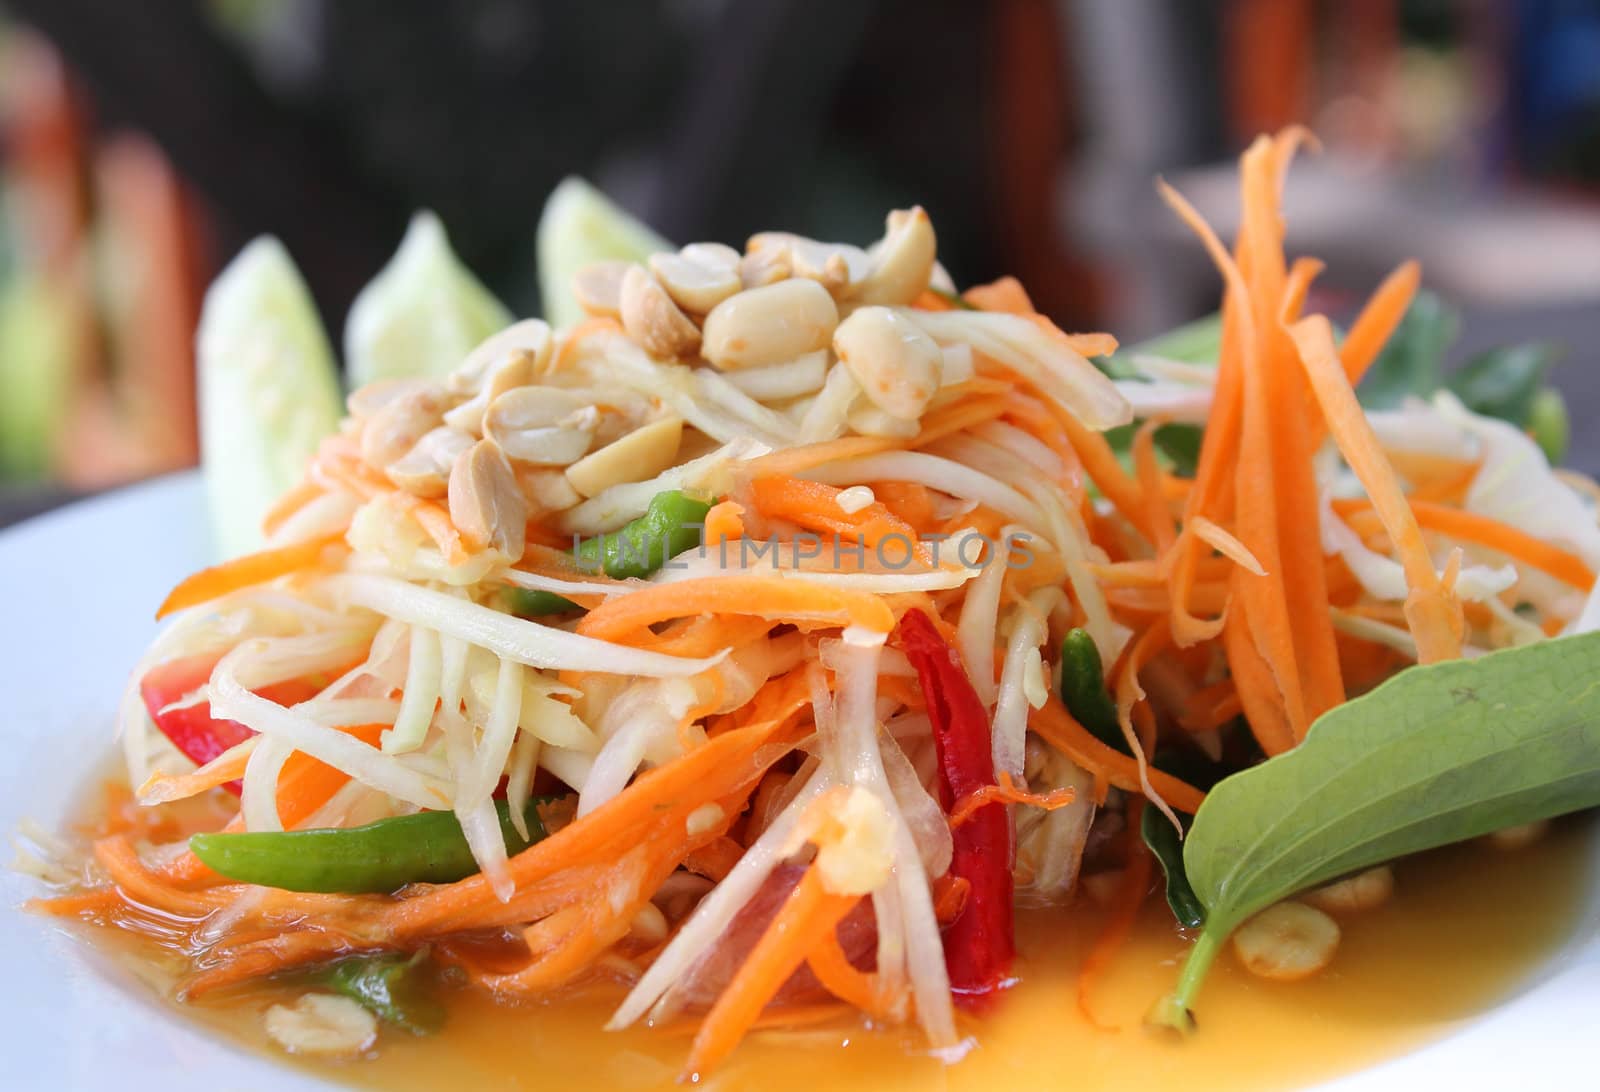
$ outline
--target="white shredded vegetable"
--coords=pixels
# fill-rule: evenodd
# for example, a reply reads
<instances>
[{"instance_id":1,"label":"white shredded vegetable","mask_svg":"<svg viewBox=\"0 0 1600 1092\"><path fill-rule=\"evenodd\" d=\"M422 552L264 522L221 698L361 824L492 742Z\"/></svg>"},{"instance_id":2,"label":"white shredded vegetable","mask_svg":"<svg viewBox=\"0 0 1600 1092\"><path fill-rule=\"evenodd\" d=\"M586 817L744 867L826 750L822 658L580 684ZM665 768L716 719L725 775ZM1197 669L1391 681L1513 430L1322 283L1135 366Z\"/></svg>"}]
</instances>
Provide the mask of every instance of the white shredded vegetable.
<instances>
[{"instance_id":1,"label":"white shredded vegetable","mask_svg":"<svg viewBox=\"0 0 1600 1092\"><path fill-rule=\"evenodd\" d=\"M782 860L782 849L790 842L810 804L833 784L825 774L812 776L790 802L740 858L731 871L704 898L682 928L641 977L607 1023L608 1030L618 1030L634 1024L655 1006L669 1000L669 990L686 980L691 969L711 950L724 934L740 910L752 899ZM658 1018L671 1006L663 1005Z\"/></svg>"},{"instance_id":2,"label":"white shredded vegetable","mask_svg":"<svg viewBox=\"0 0 1600 1092\"><path fill-rule=\"evenodd\" d=\"M1047 636L1050 599L1061 594L1056 588L1045 588L1035 592L1016 606L1004 658L992 723L992 748L995 774L1008 773L1018 785L1023 782L1027 717L1032 703L1025 691L1027 670L1030 654L1037 655L1040 646Z\"/></svg>"},{"instance_id":3,"label":"white shredded vegetable","mask_svg":"<svg viewBox=\"0 0 1600 1092\"><path fill-rule=\"evenodd\" d=\"M439 634L420 625L413 625L411 629L406 677L399 713L393 727L383 735L382 746L386 753L399 754L415 750L422 745L431 724L439 697L442 668Z\"/></svg>"},{"instance_id":4,"label":"white shredded vegetable","mask_svg":"<svg viewBox=\"0 0 1600 1092\"><path fill-rule=\"evenodd\" d=\"M214 716L236 720L268 737L277 738L374 788L422 808L437 808L450 802L448 786L420 773L400 760L347 734L325 726L256 695L238 683L225 656L213 674L210 685L210 699Z\"/></svg>"},{"instance_id":5,"label":"white shredded vegetable","mask_svg":"<svg viewBox=\"0 0 1600 1092\"><path fill-rule=\"evenodd\" d=\"M387 577L347 573L328 577L325 583L331 593L357 606L415 625L424 625L530 667L656 677L692 675L706 670L721 660L723 654L707 658L680 658L600 641L515 617L432 590Z\"/></svg>"},{"instance_id":6,"label":"white shredded vegetable","mask_svg":"<svg viewBox=\"0 0 1600 1092\"><path fill-rule=\"evenodd\" d=\"M820 350L784 363L737 370L724 374L724 380L751 398L770 402L811 394L821 389L827 377L829 354L827 350Z\"/></svg>"},{"instance_id":7,"label":"white shredded vegetable","mask_svg":"<svg viewBox=\"0 0 1600 1092\"><path fill-rule=\"evenodd\" d=\"M902 309L898 312L911 320L942 345L965 344L1005 365L1091 429L1105 430L1129 423L1133 418L1132 407L1112 382L1089 361L1027 317L1001 313L958 310L939 312Z\"/></svg>"}]
</instances>

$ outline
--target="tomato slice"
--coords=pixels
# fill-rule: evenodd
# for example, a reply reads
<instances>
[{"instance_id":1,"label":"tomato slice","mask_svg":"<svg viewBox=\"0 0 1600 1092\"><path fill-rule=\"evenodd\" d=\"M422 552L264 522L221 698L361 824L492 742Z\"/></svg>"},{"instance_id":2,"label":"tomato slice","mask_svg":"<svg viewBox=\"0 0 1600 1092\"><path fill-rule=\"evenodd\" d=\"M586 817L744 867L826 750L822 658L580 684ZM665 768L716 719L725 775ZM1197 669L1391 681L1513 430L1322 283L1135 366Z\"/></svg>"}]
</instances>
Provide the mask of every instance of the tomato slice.
<instances>
[{"instance_id":1,"label":"tomato slice","mask_svg":"<svg viewBox=\"0 0 1600 1092\"><path fill-rule=\"evenodd\" d=\"M164 663L149 671L140 681L141 697L156 726L184 755L201 766L257 733L235 720L213 718L208 701L203 700L175 709L168 708L204 686L220 658L221 654L203 654ZM294 679L260 688L253 692L278 704L288 706L311 698L324 687L325 679ZM224 787L237 795L241 790L240 783L235 780Z\"/></svg>"}]
</instances>

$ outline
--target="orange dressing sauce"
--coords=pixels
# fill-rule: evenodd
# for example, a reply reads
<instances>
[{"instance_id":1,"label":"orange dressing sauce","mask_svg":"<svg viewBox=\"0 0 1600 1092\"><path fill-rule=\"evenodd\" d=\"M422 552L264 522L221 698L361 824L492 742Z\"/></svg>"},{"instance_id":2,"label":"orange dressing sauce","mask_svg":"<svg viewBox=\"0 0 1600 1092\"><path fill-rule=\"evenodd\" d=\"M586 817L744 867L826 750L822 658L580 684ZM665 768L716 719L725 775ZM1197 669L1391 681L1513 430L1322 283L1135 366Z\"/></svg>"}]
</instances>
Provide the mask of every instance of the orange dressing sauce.
<instances>
[{"instance_id":1,"label":"orange dressing sauce","mask_svg":"<svg viewBox=\"0 0 1600 1092\"><path fill-rule=\"evenodd\" d=\"M1019 922L1019 983L987 1017L962 1019L977 1046L951 1067L921 1052L916 1035L902 1029L875 1031L854 1020L752 1034L725 1066L700 1084L708 1088L808 1092L845 1089L989 1090L1012 1087L1106 1089L1181 1087L1187 1092L1297 1087L1363 1068L1450 1033L1526 984L1577 927L1594 880L1594 820L1561 821L1542 841L1512 853L1473 843L1400 862L1394 898L1381 909L1342 919L1343 939L1331 967L1310 981L1284 985L1251 977L1225 952L1197 1002L1198 1032L1186 1041L1142 1027L1141 1016L1171 985L1187 946L1159 895L1150 900L1136 930L1094 996L1095 1015L1110 1031L1091 1025L1077 1005L1077 971L1103 916L1092 908L1024 913ZM238 1042L340 1082L391 1090L601 1088L623 1090L671 1088L688 1048L689 1032L636 1028L613 1034L601 1029L622 991L613 986L537 1005L502 1006L473 991L449 991L447 1027L437 1036L420 1038L385 1028L371 1057L339 1063L287 1058L265 1038L265 1008L306 991L305 982L260 984L244 992L177 1006L179 1012ZM100 928L91 939L118 953L152 989L170 996L183 966L147 940Z\"/></svg>"}]
</instances>

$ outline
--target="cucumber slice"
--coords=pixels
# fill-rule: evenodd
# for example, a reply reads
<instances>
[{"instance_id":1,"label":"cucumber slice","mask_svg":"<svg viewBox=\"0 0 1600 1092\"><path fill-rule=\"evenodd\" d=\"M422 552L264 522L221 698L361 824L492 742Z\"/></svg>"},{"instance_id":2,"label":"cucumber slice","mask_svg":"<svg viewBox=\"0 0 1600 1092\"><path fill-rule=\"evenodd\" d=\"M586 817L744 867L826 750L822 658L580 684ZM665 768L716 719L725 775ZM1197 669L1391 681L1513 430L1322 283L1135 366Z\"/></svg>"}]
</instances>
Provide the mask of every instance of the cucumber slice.
<instances>
[{"instance_id":1,"label":"cucumber slice","mask_svg":"<svg viewBox=\"0 0 1600 1092\"><path fill-rule=\"evenodd\" d=\"M217 278L205 296L197 338L202 464L217 549L228 557L261 547L261 519L280 495L298 481L321 440L336 430L343 410L332 351L305 283L282 244L268 236L252 241Z\"/></svg>"},{"instance_id":2,"label":"cucumber slice","mask_svg":"<svg viewBox=\"0 0 1600 1092\"><path fill-rule=\"evenodd\" d=\"M538 226L537 251L543 315L552 327L561 329L583 320L585 316L569 288L576 270L591 262L608 259L642 261L654 253L676 249L673 245L621 208L580 177L571 176L563 180L548 197Z\"/></svg>"},{"instance_id":3,"label":"cucumber slice","mask_svg":"<svg viewBox=\"0 0 1600 1092\"><path fill-rule=\"evenodd\" d=\"M0 279L0 390L5 394L0 400L0 479L39 480L50 472L55 444L66 421L73 367L73 334L65 301L42 277L30 272L16 271Z\"/></svg>"},{"instance_id":4,"label":"cucumber slice","mask_svg":"<svg viewBox=\"0 0 1600 1092\"><path fill-rule=\"evenodd\" d=\"M396 254L379 274L357 295L346 322L344 342L346 367L352 389L381 378L444 377L482 340L512 323L513 315L463 264L450 247L442 222L430 211L420 211L413 218Z\"/></svg>"}]
</instances>

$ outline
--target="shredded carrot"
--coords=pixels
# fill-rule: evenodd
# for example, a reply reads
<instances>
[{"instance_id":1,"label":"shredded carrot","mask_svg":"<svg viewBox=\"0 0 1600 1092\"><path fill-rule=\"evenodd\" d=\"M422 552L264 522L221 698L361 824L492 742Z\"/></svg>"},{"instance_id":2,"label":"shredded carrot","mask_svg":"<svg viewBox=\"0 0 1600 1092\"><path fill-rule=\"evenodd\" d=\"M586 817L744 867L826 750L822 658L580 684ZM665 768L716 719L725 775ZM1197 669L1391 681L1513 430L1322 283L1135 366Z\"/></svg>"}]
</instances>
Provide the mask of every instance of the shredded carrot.
<instances>
[{"instance_id":1,"label":"shredded carrot","mask_svg":"<svg viewBox=\"0 0 1600 1092\"><path fill-rule=\"evenodd\" d=\"M1198 515L1190 522L1196 536L1239 567L1257 576L1268 575L1259 560L1235 536L1207 517Z\"/></svg>"},{"instance_id":2,"label":"shredded carrot","mask_svg":"<svg viewBox=\"0 0 1600 1092\"><path fill-rule=\"evenodd\" d=\"M1132 452L1144 516L1142 525L1150 536L1158 556L1165 556L1174 543L1176 535L1171 514L1161 487L1161 470L1155 454L1154 433L1165 422L1159 417L1151 417L1143 422L1134 434Z\"/></svg>"},{"instance_id":3,"label":"shredded carrot","mask_svg":"<svg viewBox=\"0 0 1600 1092\"><path fill-rule=\"evenodd\" d=\"M745 848L733 839L723 836L688 854L683 863L685 869L718 883L735 867Z\"/></svg>"},{"instance_id":4,"label":"shredded carrot","mask_svg":"<svg viewBox=\"0 0 1600 1092\"><path fill-rule=\"evenodd\" d=\"M1349 386L1356 386L1403 318L1420 284L1421 268L1415 260L1404 262L1385 278L1350 328L1337 354Z\"/></svg>"},{"instance_id":5,"label":"shredded carrot","mask_svg":"<svg viewBox=\"0 0 1600 1092\"><path fill-rule=\"evenodd\" d=\"M276 802L280 820L286 829L292 829L308 818L350 780L349 775L304 752L295 751L285 763L279 775ZM342 726L336 730L375 747L389 726L380 722L362 725Z\"/></svg>"},{"instance_id":6,"label":"shredded carrot","mask_svg":"<svg viewBox=\"0 0 1600 1092\"><path fill-rule=\"evenodd\" d=\"M931 533L935 526L934 507L931 491L920 483L881 481L868 484L877 499L893 515L922 534Z\"/></svg>"},{"instance_id":7,"label":"shredded carrot","mask_svg":"<svg viewBox=\"0 0 1600 1092\"><path fill-rule=\"evenodd\" d=\"M569 369L580 344L591 336L603 333L622 335L623 331L619 322L615 319L604 316L590 318L572 327L561 341L549 365L548 371L553 374Z\"/></svg>"},{"instance_id":8,"label":"shredded carrot","mask_svg":"<svg viewBox=\"0 0 1600 1092\"><path fill-rule=\"evenodd\" d=\"M1015 277L1007 275L987 284L973 286L962 294L962 300L979 310L1024 315L1031 315L1037 312L1025 289Z\"/></svg>"},{"instance_id":9,"label":"shredded carrot","mask_svg":"<svg viewBox=\"0 0 1600 1092\"><path fill-rule=\"evenodd\" d=\"M1001 416L1005 411L1007 402L1004 393L992 393L986 396L962 398L927 414L923 419L918 434L908 442L907 447L920 448L948 436Z\"/></svg>"},{"instance_id":10,"label":"shredded carrot","mask_svg":"<svg viewBox=\"0 0 1600 1092\"><path fill-rule=\"evenodd\" d=\"M750 492L756 509L766 518L786 520L810 531L826 533L847 541L858 542L883 554L888 540L899 539L903 550L926 565L932 562L915 529L895 515L882 503L876 500L853 512L846 512L840 505L841 488L796 478L764 477L750 482Z\"/></svg>"},{"instance_id":11,"label":"shredded carrot","mask_svg":"<svg viewBox=\"0 0 1600 1092\"><path fill-rule=\"evenodd\" d=\"M836 931L830 931L822 937L806 956L806 962L821 984L829 993L857 1009L879 1019L887 1019L889 1010L880 994L880 985L877 975L862 971L849 962L839 942Z\"/></svg>"},{"instance_id":12,"label":"shredded carrot","mask_svg":"<svg viewBox=\"0 0 1600 1092\"><path fill-rule=\"evenodd\" d=\"M1313 258L1303 257L1296 259L1290 268L1285 288L1281 312L1282 321L1289 322L1297 320L1301 315L1311 284L1325 267L1321 261Z\"/></svg>"},{"instance_id":13,"label":"shredded carrot","mask_svg":"<svg viewBox=\"0 0 1600 1092\"><path fill-rule=\"evenodd\" d=\"M300 482L279 498L268 510L262 521L262 532L269 537L292 516L308 504L324 495L322 487L308 478Z\"/></svg>"},{"instance_id":14,"label":"shredded carrot","mask_svg":"<svg viewBox=\"0 0 1600 1092\"><path fill-rule=\"evenodd\" d=\"M843 438L781 449L743 463L743 470L753 479L769 476L792 476L831 462L874 454L903 447L906 441L883 437L851 436Z\"/></svg>"},{"instance_id":15,"label":"shredded carrot","mask_svg":"<svg viewBox=\"0 0 1600 1092\"><path fill-rule=\"evenodd\" d=\"M1463 623L1459 603L1453 594L1441 585L1416 518L1340 365L1328 320L1313 315L1291 328L1301 362L1341 453L1367 492L1399 554L1409 590L1406 605L1411 631L1417 642L1420 662L1427 663L1460 657Z\"/></svg>"},{"instance_id":16,"label":"shredded carrot","mask_svg":"<svg viewBox=\"0 0 1600 1092\"><path fill-rule=\"evenodd\" d=\"M1142 794L1138 765L1133 758L1104 744L1080 725L1052 693L1042 708L1031 711L1028 726L1043 739L1086 771L1104 777L1107 783L1136 794ZM1153 789L1173 808L1192 814L1197 810L1205 795L1198 789L1158 769L1150 768L1147 776Z\"/></svg>"},{"instance_id":17,"label":"shredded carrot","mask_svg":"<svg viewBox=\"0 0 1600 1092\"><path fill-rule=\"evenodd\" d=\"M199 571L179 583L168 595L155 614L158 620L174 612L211 601L240 589L268 582L292 573L321 567L329 561L329 554L339 552L337 536L329 536L309 542L252 553Z\"/></svg>"},{"instance_id":18,"label":"shredded carrot","mask_svg":"<svg viewBox=\"0 0 1600 1092\"><path fill-rule=\"evenodd\" d=\"M642 630L662 621L705 614L744 615L791 622L810 621L860 625L878 632L889 632L894 627L894 615L879 596L777 576L732 575L691 579L644 587L623 596L614 597L588 613L578 625L579 634L617 642L637 637Z\"/></svg>"},{"instance_id":19,"label":"shredded carrot","mask_svg":"<svg viewBox=\"0 0 1600 1092\"><path fill-rule=\"evenodd\" d=\"M809 868L701 1024L684 1069L685 1079L703 1077L731 1053L781 986L817 946L855 906L860 897L833 894L824 889L819 871Z\"/></svg>"},{"instance_id":20,"label":"shredded carrot","mask_svg":"<svg viewBox=\"0 0 1600 1092\"><path fill-rule=\"evenodd\" d=\"M972 885L970 880L965 877L955 877L947 873L935 881L933 890L936 918L942 924L947 924L955 920L965 907L971 893Z\"/></svg>"},{"instance_id":21,"label":"shredded carrot","mask_svg":"<svg viewBox=\"0 0 1600 1092\"><path fill-rule=\"evenodd\" d=\"M744 537L743 506L729 500L725 500L711 507L704 520L704 542L708 547L726 541L736 541Z\"/></svg>"},{"instance_id":22,"label":"shredded carrot","mask_svg":"<svg viewBox=\"0 0 1600 1092\"><path fill-rule=\"evenodd\" d=\"M1418 499L1414 496L1406 502L1419 527L1450 537L1499 551L1516 561L1534 568L1585 592L1594 586L1596 575L1581 557L1534 537L1510 525L1478 513ZM1341 497L1333 502L1335 513L1345 516L1373 510L1373 502L1364 498L1346 499Z\"/></svg>"},{"instance_id":23,"label":"shredded carrot","mask_svg":"<svg viewBox=\"0 0 1600 1092\"><path fill-rule=\"evenodd\" d=\"M1142 493L1135 481L1126 473L1104 435L1086 427L1073 416L1046 400L1043 405L1053 417L1082 464L1088 477L1123 517L1149 539L1155 534L1145 523Z\"/></svg>"},{"instance_id":24,"label":"shredded carrot","mask_svg":"<svg viewBox=\"0 0 1600 1092\"><path fill-rule=\"evenodd\" d=\"M1041 793L1035 793L1017 785L1008 771L1001 770L997 775L998 784L983 785L956 801L948 816L951 829L963 825L981 808L993 803L1030 805L1049 811L1071 804L1077 797L1072 788L1060 788Z\"/></svg>"},{"instance_id":25,"label":"shredded carrot","mask_svg":"<svg viewBox=\"0 0 1600 1092\"><path fill-rule=\"evenodd\" d=\"M248 740L252 747L232 748L195 770L181 774L153 773L138 790L139 799L147 804L156 804L188 798L237 780L243 777L255 740Z\"/></svg>"}]
</instances>

